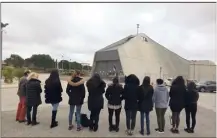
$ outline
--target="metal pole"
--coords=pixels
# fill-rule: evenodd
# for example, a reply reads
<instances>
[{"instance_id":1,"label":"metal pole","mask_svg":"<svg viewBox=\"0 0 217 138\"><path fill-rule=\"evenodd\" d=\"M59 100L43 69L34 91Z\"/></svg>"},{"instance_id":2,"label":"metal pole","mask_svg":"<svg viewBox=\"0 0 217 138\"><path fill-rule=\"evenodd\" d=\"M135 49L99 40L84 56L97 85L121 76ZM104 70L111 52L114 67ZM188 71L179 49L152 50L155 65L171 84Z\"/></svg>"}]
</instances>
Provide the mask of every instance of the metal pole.
<instances>
[{"instance_id":1,"label":"metal pole","mask_svg":"<svg viewBox=\"0 0 217 138\"><path fill-rule=\"evenodd\" d=\"M137 36L139 32L139 24L137 24Z\"/></svg>"},{"instance_id":2,"label":"metal pole","mask_svg":"<svg viewBox=\"0 0 217 138\"><path fill-rule=\"evenodd\" d=\"M69 70L71 70L71 60L70 58L69 65Z\"/></svg>"},{"instance_id":3,"label":"metal pole","mask_svg":"<svg viewBox=\"0 0 217 138\"><path fill-rule=\"evenodd\" d=\"M194 66L194 81L195 79L195 61L193 62L194 64L193 63Z\"/></svg>"},{"instance_id":4,"label":"metal pole","mask_svg":"<svg viewBox=\"0 0 217 138\"><path fill-rule=\"evenodd\" d=\"M63 67L63 54L62 57L62 70L64 70Z\"/></svg>"},{"instance_id":5,"label":"metal pole","mask_svg":"<svg viewBox=\"0 0 217 138\"><path fill-rule=\"evenodd\" d=\"M162 78L162 67L160 67L160 78Z\"/></svg>"}]
</instances>

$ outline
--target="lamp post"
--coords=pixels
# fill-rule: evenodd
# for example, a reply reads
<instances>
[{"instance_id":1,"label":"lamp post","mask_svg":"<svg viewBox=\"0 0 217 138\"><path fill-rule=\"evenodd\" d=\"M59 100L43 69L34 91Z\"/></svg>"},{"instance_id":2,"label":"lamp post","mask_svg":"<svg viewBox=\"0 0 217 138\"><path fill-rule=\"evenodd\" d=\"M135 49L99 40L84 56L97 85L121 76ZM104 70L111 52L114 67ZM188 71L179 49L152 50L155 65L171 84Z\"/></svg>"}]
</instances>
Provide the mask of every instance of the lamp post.
<instances>
[{"instance_id":1,"label":"lamp post","mask_svg":"<svg viewBox=\"0 0 217 138\"><path fill-rule=\"evenodd\" d=\"M62 70L64 70L63 65L63 54L62 57Z\"/></svg>"},{"instance_id":2,"label":"lamp post","mask_svg":"<svg viewBox=\"0 0 217 138\"><path fill-rule=\"evenodd\" d=\"M196 60L192 60L193 64L193 70L194 70L193 75L194 81L195 79L195 75L196 77L195 72L196 74L195 67Z\"/></svg>"},{"instance_id":3,"label":"lamp post","mask_svg":"<svg viewBox=\"0 0 217 138\"><path fill-rule=\"evenodd\" d=\"M3 35L2 31L3 33L3 28L4 28L9 25L9 23L5 23L5 24L1 22L1 47L2 49L3 40L3 36L2 33ZM2 69L2 57L1 55L0 57L1 64L0 66ZM2 74L0 70L0 75L2 79ZM1 50L1 54L2 56L2 51Z\"/></svg>"}]
</instances>

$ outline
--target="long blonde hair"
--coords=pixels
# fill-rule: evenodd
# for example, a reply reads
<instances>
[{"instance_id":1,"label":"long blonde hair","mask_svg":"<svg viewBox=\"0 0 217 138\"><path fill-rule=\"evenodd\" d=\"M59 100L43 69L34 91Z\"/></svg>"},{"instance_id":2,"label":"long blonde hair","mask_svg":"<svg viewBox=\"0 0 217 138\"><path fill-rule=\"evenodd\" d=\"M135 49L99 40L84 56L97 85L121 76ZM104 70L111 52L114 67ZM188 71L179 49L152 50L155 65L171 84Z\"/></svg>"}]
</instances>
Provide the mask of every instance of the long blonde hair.
<instances>
[{"instance_id":1,"label":"long blonde hair","mask_svg":"<svg viewBox=\"0 0 217 138\"><path fill-rule=\"evenodd\" d=\"M28 75L27 80L34 79L38 79L39 74L36 73L36 72L32 72Z\"/></svg>"}]
</instances>

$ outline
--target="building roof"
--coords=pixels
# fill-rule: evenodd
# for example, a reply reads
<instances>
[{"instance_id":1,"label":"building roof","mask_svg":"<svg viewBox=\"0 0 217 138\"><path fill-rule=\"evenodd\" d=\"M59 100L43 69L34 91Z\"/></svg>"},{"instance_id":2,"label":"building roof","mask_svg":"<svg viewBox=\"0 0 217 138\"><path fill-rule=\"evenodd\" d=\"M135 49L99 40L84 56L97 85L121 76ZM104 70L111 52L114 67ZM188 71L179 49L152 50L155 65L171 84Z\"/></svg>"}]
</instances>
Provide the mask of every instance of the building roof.
<instances>
[{"instance_id":1,"label":"building roof","mask_svg":"<svg viewBox=\"0 0 217 138\"><path fill-rule=\"evenodd\" d=\"M190 60L190 64L201 65L216 65L213 61L207 60Z\"/></svg>"}]
</instances>

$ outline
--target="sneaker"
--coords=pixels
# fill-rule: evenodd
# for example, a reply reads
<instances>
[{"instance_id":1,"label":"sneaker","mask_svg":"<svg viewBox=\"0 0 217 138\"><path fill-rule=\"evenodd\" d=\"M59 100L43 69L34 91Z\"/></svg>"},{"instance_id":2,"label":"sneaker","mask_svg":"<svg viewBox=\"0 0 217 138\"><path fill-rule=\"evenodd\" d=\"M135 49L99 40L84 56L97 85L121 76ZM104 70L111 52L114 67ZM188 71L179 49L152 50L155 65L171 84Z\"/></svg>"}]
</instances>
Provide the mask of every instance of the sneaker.
<instances>
[{"instance_id":1,"label":"sneaker","mask_svg":"<svg viewBox=\"0 0 217 138\"><path fill-rule=\"evenodd\" d=\"M113 131L113 127L110 126L109 129L110 132Z\"/></svg>"},{"instance_id":2,"label":"sneaker","mask_svg":"<svg viewBox=\"0 0 217 138\"><path fill-rule=\"evenodd\" d=\"M150 134L150 132L147 132L147 136L151 135Z\"/></svg>"},{"instance_id":3,"label":"sneaker","mask_svg":"<svg viewBox=\"0 0 217 138\"><path fill-rule=\"evenodd\" d=\"M174 132L177 134L179 134L179 130L177 129L176 128Z\"/></svg>"},{"instance_id":4,"label":"sneaker","mask_svg":"<svg viewBox=\"0 0 217 138\"><path fill-rule=\"evenodd\" d=\"M194 133L194 130L193 129L189 129L189 133Z\"/></svg>"},{"instance_id":5,"label":"sneaker","mask_svg":"<svg viewBox=\"0 0 217 138\"><path fill-rule=\"evenodd\" d=\"M173 128L172 128L169 130L173 133L175 133L175 129Z\"/></svg>"},{"instance_id":6,"label":"sneaker","mask_svg":"<svg viewBox=\"0 0 217 138\"><path fill-rule=\"evenodd\" d=\"M139 133L142 135L144 135L144 131L140 130Z\"/></svg>"},{"instance_id":7,"label":"sneaker","mask_svg":"<svg viewBox=\"0 0 217 138\"><path fill-rule=\"evenodd\" d=\"M119 128L118 127L114 130L117 132L119 132Z\"/></svg>"},{"instance_id":8,"label":"sneaker","mask_svg":"<svg viewBox=\"0 0 217 138\"><path fill-rule=\"evenodd\" d=\"M40 124L40 122L32 122L32 126L34 126Z\"/></svg>"},{"instance_id":9,"label":"sneaker","mask_svg":"<svg viewBox=\"0 0 217 138\"><path fill-rule=\"evenodd\" d=\"M130 135L130 130L126 130L125 133L128 135Z\"/></svg>"},{"instance_id":10,"label":"sneaker","mask_svg":"<svg viewBox=\"0 0 217 138\"><path fill-rule=\"evenodd\" d=\"M159 131L157 132L161 134L165 132L163 130L159 130L161 131Z\"/></svg>"},{"instance_id":11,"label":"sneaker","mask_svg":"<svg viewBox=\"0 0 217 138\"><path fill-rule=\"evenodd\" d=\"M159 130L159 128L156 128L155 131L158 132Z\"/></svg>"},{"instance_id":12,"label":"sneaker","mask_svg":"<svg viewBox=\"0 0 217 138\"><path fill-rule=\"evenodd\" d=\"M132 129L130 132L130 136L132 136L134 132L133 131Z\"/></svg>"},{"instance_id":13,"label":"sneaker","mask_svg":"<svg viewBox=\"0 0 217 138\"><path fill-rule=\"evenodd\" d=\"M77 127L77 131L81 131L82 129L82 127Z\"/></svg>"},{"instance_id":14,"label":"sneaker","mask_svg":"<svg viewBox=\"0 0 217 138\"><path fill-rule=\"evenodd\" d=\"M68 127L68 130L72 130L74 127L75 126L71 125Z\"/></svg>"},{"instance_id":15,"label":"sneaker","mask_svg":"<svg viewBox=\"0 0 217 138\"><path fill-rule=\"evenodd\" d=\"M188 133L189 133L189 128L185 128L184 131Z\"/></svg>"}]
</instances>

